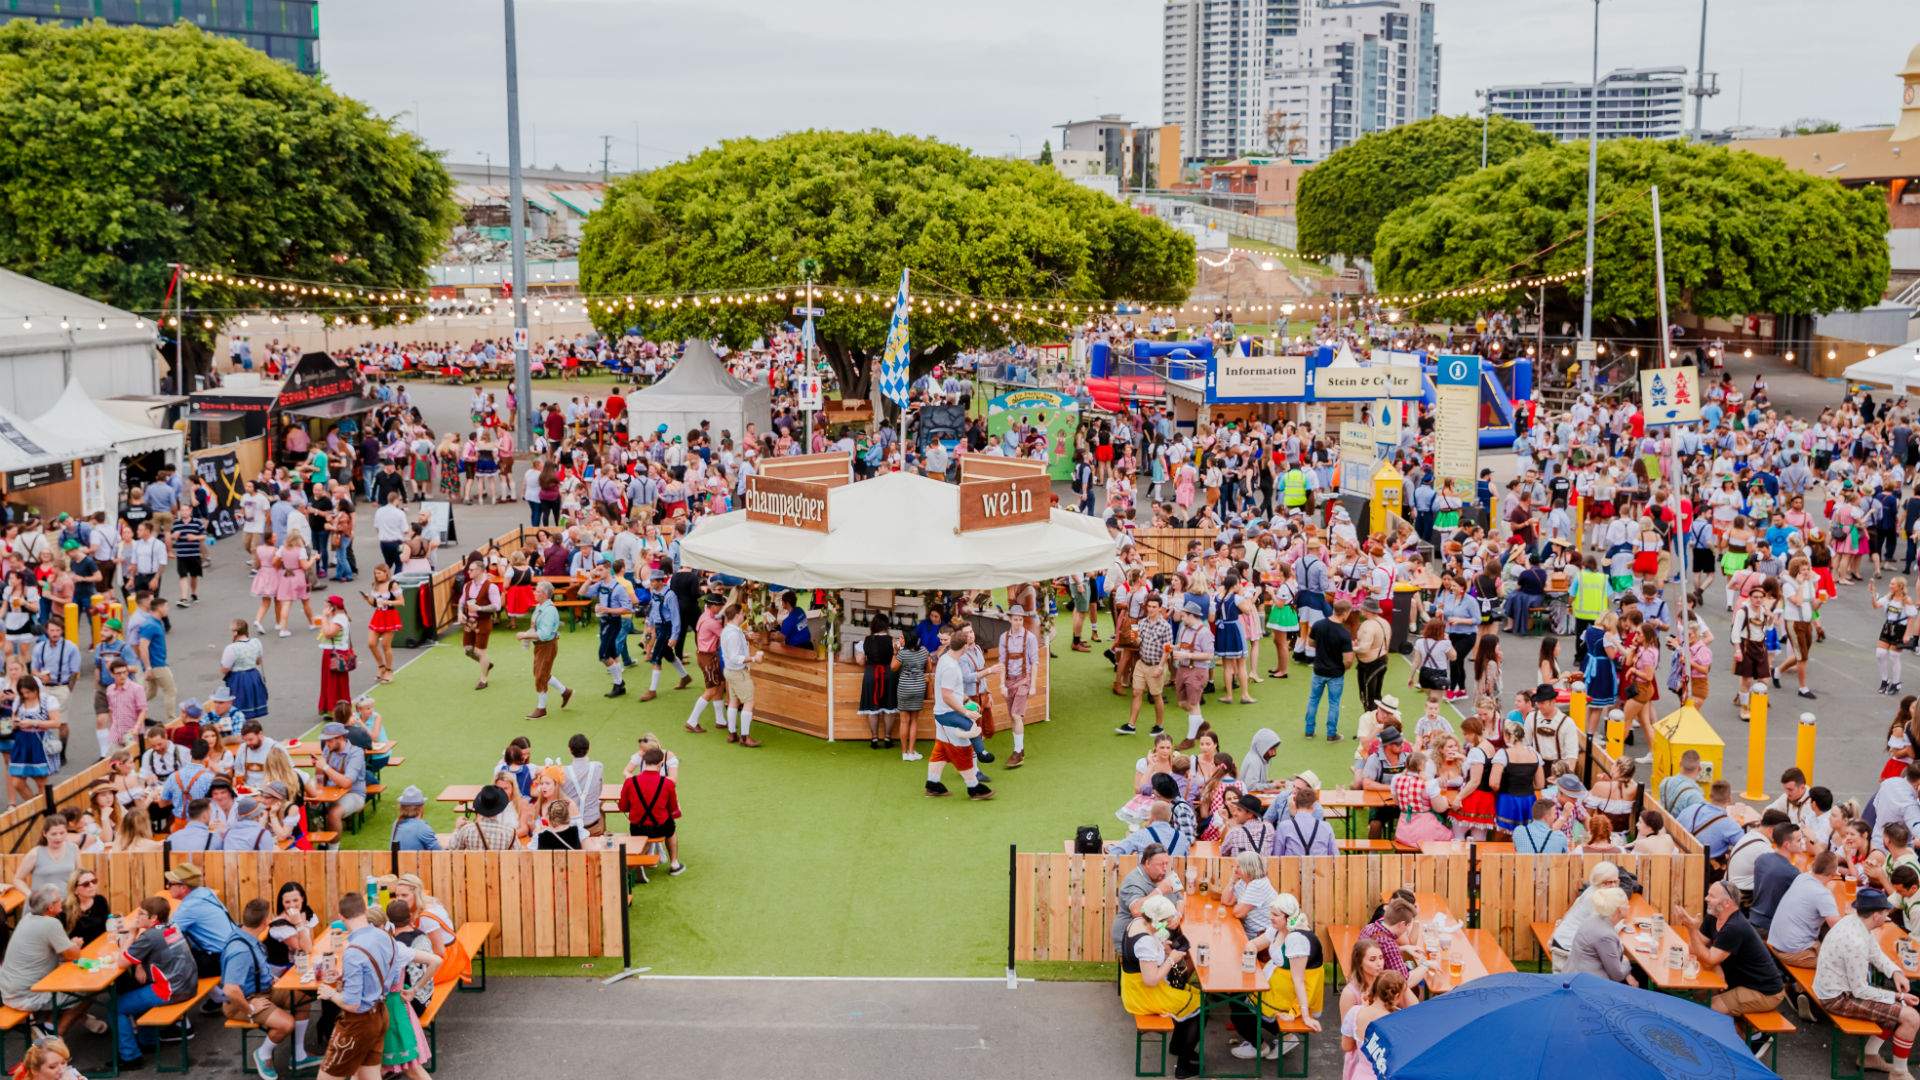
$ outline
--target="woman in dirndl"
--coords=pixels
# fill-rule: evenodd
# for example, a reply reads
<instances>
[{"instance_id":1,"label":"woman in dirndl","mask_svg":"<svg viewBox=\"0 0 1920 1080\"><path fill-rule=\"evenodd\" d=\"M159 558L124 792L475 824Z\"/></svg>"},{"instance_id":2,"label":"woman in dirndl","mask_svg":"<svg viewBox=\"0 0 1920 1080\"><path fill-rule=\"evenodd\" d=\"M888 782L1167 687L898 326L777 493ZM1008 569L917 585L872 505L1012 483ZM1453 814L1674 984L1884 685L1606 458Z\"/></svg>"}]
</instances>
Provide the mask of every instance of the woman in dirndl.
<instances>
[{"instance_id":1,"label":"woman in dirndl","mask_svg":"<svg viewBox=\"0 0 1920 1080\"><path fill-rule=\"evenodd\" d=\"M374 957L375 965L387 978L386 992L381 1005L387 1017L382 1053L382 1075L387 1076L408 1076L416 1080L429 1080L424 1066L431 1061L430 1045L409 998L417 993L423 980L430 1001L434 973L443 959L434 953L430 942L417 940L411 945L394 937L391 955L385 958ZM369 909L369 922L386 930L388 921L382 911L376 923L373 916L378 909ZM410 922L414 915L409 909L407 915Z\"/></svg>"},{"instance_id":2,"label":"woman in dirndl","mask_svg":"<svg viewBox=\"0 0 1920 1080\"><path fill-rule=\"evenodd\" d=\"M12 705L13 747L8 768L13 799L17 803L42 794L54 769L49 751L44 742L48 733L56 731L59 726L58 706L43 694L39 681L31 675L22 674L14 682L15 697Z\"/></svg>"},{"instance_id":3,"label":"woman in dirndl","mask_svg":"<svg viewBox=\"0 0 1920 1080\"><path fill-rule=\"evenodd\" d=\"M316 632L320 653L320 683L317 714L323 718L331 715L335 704L352 699L350 679L356 660L350 638L350 622L346 616L344 599L337 595L327 596L325 609L316 624Z\"/></svg>"},{"instance_id":4,"label":"woman in dirndl","mask_svg":"<svg viewBox=\"0 0 1920 1080\"><path fill-rule=\"evenodd\" d=\"M400 609L404 601L404 594L386 565L375 564L370 589L363 595L373 608L367 628L369 653L376 662L377 682L389 683L395 669L392 641L394 635L401 627Z\"/></svg>"},{"instance_id":5,"label":"woman in dirndl","mask_svg":"<svg viewBox=\"0 0 1920 1080\"><path fill-rule=\"evenodd\" d=\"M234 619L231 628L231 640L223 651L220 662L224 683L234 699L234 709L248 719L264 721L270 712L268 690L260 669L264 654L264 645L249 632L249 625L245 619Z\"/></svg>"},{"instance_id":6,"label":"woman in dirndl","mask_svg":"<svg viewBox=\"0 0 1920 1080\"><path fill-rule=\"evenodd\" d=\"M1485 738L1484 722L1477 712L1462 719L1460 731L1466 746L1462 794L1459 806L1453 815L1456 834L1484 840L1496 825L1496 804L1495 791L1491 782L1492 760L1497 748Z\"/></svg>"},{"instance_id":7,"label":"woman in dirndl","mask_svg":"<svg viewBox=\"0 0 1920 1080\"><path fill-rule=\"evenodd\" d=\"M890 618L885 612L875 612L870 621L870 634L861 642L862 668L858 712L867 719L870 731L870 748L877 749L894 746L893 723L898 711L897 686L897 662Z\"/></svg>"},{"instance_id":8,"label":"woman in dirndl","mask_svg":"<svg viewBox=\"0 0 1920 1080\"><path fill-rule=\"evenodd\" d=\"M1525 726L1517 722L1508 722L1506 726L1506 746L1493 755L1491 768L1495 799L1496 828L1503 833L1511 833L1532 820L1533 808L1538 793L1545 784L1545 769L1539 753L1525 743Z\"/></svg>"},{"instance_id":9,"label":"woman in dirndl","mask_svg":"<svg viewBox=\"0 0 1920 1080\"><path fill-rule=\"evenodd\" d=\"M536 603L535 594L535 577L524 551L516 551L509 557L503 601L505 611L508 616L517 618L531 612Z\"/></svg>"}]
</instances>

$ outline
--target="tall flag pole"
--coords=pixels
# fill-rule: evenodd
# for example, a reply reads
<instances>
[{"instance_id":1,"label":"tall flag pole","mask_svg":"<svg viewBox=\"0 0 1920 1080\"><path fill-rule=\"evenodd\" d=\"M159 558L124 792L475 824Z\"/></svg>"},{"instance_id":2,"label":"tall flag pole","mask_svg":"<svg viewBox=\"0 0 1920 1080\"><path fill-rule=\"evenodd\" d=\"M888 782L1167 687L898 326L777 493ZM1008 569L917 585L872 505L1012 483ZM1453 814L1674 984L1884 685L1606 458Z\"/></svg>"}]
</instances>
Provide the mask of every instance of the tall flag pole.
<instances>
[{"instance_id":1,"label":"tall flag pole","mask_svg":"<svg viewBox=\"0 0 1920 1080\"><path fill-rule=\"evenodd\" d=\"M903 269L889 330L878 372L878 385L881 393L904 409L909 399L910 346L909 341L909 270Z\"/></svg>"}]
</instances>

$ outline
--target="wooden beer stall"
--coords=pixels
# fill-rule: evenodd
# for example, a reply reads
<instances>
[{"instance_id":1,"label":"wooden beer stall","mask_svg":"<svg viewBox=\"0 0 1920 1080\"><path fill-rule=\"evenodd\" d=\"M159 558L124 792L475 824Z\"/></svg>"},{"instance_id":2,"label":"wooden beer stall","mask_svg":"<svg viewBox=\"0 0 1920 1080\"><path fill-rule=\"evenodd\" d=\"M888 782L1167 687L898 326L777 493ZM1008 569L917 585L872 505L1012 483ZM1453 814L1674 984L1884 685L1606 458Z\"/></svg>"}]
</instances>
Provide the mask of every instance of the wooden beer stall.
<instances>
[{"instance_id":1,"label":"wooden beer stall","mask_svg":"<svg viewBox=\"0 0 1920 1080\"><path fill-rule=\"evenodd\" d=\"M760 626L750 635L766 657L752 668L756 690L755 720L824 739L868 739L867 724L858 714L861 667L854 651L875 612L888 612L897 631L908 633L946 595L1002 588L1102 570L1113 560L1113 545L1100 520L1053 508L1045 462L963 454L960 485L915 474L891 473L854 483L847 453L769 459L747 482L743 509L702 520L681 545L685 565L782 589L826 590L832 599L809 617L815 649L790 649ZM998 664L997 644L1010 625L1002 612L976 607L968 616L990 664ZM1050 719L1049 662L1043 645L1027 712L1028 723ZM999 675L988 677L995 713L1005 728L1007 712ZM932 732L930 708L921 735Z\"/></svg>"}]
</instances>

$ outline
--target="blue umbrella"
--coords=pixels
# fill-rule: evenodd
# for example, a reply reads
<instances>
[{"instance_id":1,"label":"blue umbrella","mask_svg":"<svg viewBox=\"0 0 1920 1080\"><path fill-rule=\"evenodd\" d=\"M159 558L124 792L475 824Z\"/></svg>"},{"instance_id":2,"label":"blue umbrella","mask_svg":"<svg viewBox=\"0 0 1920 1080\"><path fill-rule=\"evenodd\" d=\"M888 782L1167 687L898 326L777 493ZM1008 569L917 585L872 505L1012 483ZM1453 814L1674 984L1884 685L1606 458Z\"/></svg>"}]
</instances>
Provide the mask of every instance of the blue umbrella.
<instances>
[{"instance_id":1,"label":"blue umbrella","mask_svg":"<svg viewBox=\"0 0 1920 1080\"><path fill-rule=\"evenodd\" d=\"M1580 1075L1611 1080L1667 1078L1674 1080L1737 1080L1775 1077L1746 1047L1730 1018L1688 1001L1591 976L1516 974L1489 975L1420 1004L1379 1018L1369 1025L1362 1050L1381 1080L1469 1080L1494 1074L1509 1080Z\"/></svg>"}]
</instances>

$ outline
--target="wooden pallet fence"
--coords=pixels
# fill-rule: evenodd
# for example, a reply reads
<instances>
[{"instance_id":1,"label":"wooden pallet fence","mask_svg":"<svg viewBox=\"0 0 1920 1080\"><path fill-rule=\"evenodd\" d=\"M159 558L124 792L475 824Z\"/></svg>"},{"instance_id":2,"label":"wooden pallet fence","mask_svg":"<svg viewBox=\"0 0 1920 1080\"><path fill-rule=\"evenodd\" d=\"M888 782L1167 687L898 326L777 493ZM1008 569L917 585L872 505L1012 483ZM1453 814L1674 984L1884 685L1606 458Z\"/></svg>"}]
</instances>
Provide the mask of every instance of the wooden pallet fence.
<instances>
[{"instance_id":1,"label":"wooden pallet fence","mask_svg":"<svg viewBox=\"0 0 1920 1080\"><path fill-rule=\"evenodd\" d=\"M428 583L431 620L429 629L436 635L458 625L458 597L464 582L464 553L459 560L435 572ZM531 557L531 549L539 530L526 526L518 526L494 539L490 542L503 556L509 556L526 546ZM470 550L486 550L488 545L477 545Z\"/></svg>"},{"instance_id":2,"label":"wooden pallet fence","mask_svg":"<svg viewBox=\"0 0 1920 1080\"><path fill-rule=\"evenodd\" d=\"M1173 573L1185 558L1189 541L1201 541L1203 551L1210 551L1213 542L1218 536L1217 532L1210 530L1162 527L1137 529L1134 534L1135 544L1143 557L1147 576L1160 573Z\"/></svg>"},{"instance_id":3,"label":"wooden pallet fence","mask_svg":"<svg viewBox=\"0 0 1920 1080\"><path fill-rule=\"evenodd\" d=\"M1683 854L1705 856L1704 848L1688 829L1680 825L1660 802L1654 789L1648 785L1642 799L1642 809L1656 811L1663 819L1663 829L1675 842ZM1598 777L1610 774L1615 762L1607 752L1603 740L1597 740L1594 746L1593 761L1594 775ZM1637 834L1640 827L1637 820L1631 824Z\"/></svg>"},{"instance_id":4,"label":"wooden pallet fence","mask_svg":"<svg viewBox=\"0 0 1920 1080\"><path fill-rule=\"evenodd\" d=\"M1477 894L1481 927L1493 930L1516 964L1535 955L1528 922L1557 920L1572 903L1593 864L1608 858L1637 875L1655 907L1663 911L1676 902L1698 911L1704 889L1704 861L1696 856L1482 856L1476 895L1473 860L1466 855L1369 854L1266 859L1268 880L1278 889L1298 897L1316 930L1367 923L1385 896L1399 888L1442 895L1454 916L1465 919ZM1113 961L1112 933L1121 882L1138 864L1138 857L1018 852L1014 868L1014 952L1016 961ZM1192 896L1203 886L1216 895L1234 879L1234 859L1175 859L1175 868Z\"/></svg>"},{"instance_id":5,"label":"wooden pallet fence","mask_svg":"<svg viewBox=\"0 0 1920 1080\"><path fill-rule=\"evenodd\" d=\"M1555 922L1573 903L1585 885L1592 866L1608 860L1638 879L1648 903L1657 911L1667 913L1676 904L1694 913L1702 910L1705 885L1705 859L1698 855L1544 855L1491 854L1480 858L1481 927L1494 933L1500 945L1517 965L1536 959L1541 952L1530 930L1530 922Z\"/></svg>"},{"instance_id":6,"label":"wooden pallet fence","mask_svg":"<svg viewBox=\"0 0 1920 1080\"><path fill-rule=\"evenodd\" d=\"M364 890L367 880L394 871L419 875L431 896L443 903L455 923L488 922L495 927L488 947L494 956L520 957L621 956L624 860L620 852L405 852L369 851L173 854L172 863L192 862L237 920L248 901L261 897L275 907L278 890L289 881L303 886L313 909L325 919L333 917L341 894ZM164 853L81 855L80 867L97 873L113 911L126 912L144 898L164 892L165 857ZM0 873L10 879L22 856L0 855Z\"/></svg>"},{"instance_id":7,"label":"wooden pallet fence","mask_svg":"<svg viewBox=\"0 0 1920 1080\"><path fill-rule=\"evenodd\" d=\"M49 808L45 796L37 796L13 807L0 816L0 854L19 854L36 845L42 830L40 820ZM59 809L84 805L88 791L95 783L106 779L109 771L108 762L102 760L53 785L54 805Z\"/></svg>"}]
</instances>

